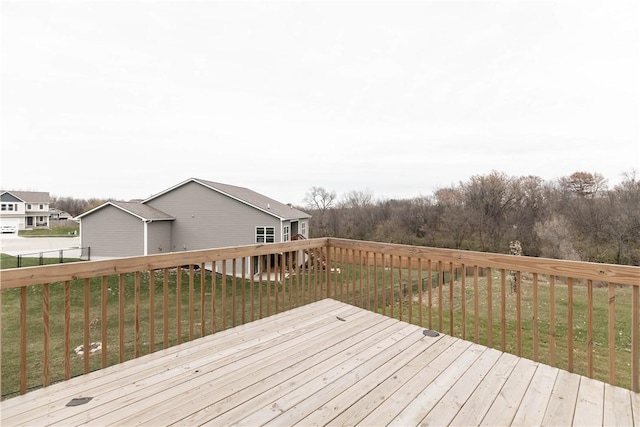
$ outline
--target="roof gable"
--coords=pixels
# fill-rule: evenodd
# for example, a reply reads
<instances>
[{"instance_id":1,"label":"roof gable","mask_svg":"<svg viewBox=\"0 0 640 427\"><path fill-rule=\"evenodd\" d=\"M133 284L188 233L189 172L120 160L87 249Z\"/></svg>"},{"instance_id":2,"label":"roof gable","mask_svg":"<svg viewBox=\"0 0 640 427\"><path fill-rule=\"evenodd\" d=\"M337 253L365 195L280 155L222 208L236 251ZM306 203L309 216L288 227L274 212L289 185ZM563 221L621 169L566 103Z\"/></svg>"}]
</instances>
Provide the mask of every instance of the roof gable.
<instances>
[{"instance_id":1,"label":"roof gable","mask_svg":"<svg viewBox=\"0 0 640 427\"><path fill-rule=\"evenodd\" d=\"M194 178L191 178L183 182L162 192L150 197L141 203L145 203L154 199L162 195L175 190L191 182L197 183L241 202L254 208L283 220L287 220L305 218L310 218L310 215L291 206L270 198L247 188Z\"/></svg>"},{"instance_id":2,"label":"roof gable","mask_svg":"<svg viewBox=\"0 0 640 427\"><path fill-rule=\"evenodd\" d=\"M76 218L80 219L108 206L112 206L138 218L144 221L151 221L174 220L175 218L161 211L150 206L144 205L139 202L108 201L99 206L81 214Z\"/></svg>"},{"instance_id":3,"label":"roof gable","mask_svg":"<svg viewBox=\"0 0 640 427\"><path fill-rule=\"evenodd\" d=\"M20 191L13 191L1 190L0 195L4 201L7 194L11 195L16 198L20 201L26 203L41 204L46 204L50 203L50 196L48 192L42 192Z\"/></svg>"}]
</instances>

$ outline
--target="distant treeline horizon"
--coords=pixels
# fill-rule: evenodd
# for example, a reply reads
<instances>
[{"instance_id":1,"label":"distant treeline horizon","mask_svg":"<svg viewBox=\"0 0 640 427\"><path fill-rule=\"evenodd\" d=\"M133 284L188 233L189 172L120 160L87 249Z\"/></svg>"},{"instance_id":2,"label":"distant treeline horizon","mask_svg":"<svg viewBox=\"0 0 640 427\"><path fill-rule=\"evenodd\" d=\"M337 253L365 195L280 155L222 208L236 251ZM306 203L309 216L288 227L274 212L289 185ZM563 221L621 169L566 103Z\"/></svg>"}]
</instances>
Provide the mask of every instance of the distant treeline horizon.
<instances>
[{"instance_id":1,"label":"distant treeline horizon","mask_svg":"<svg viewBox=\"0 0 640 427\"><path fill-rule=\"evenodd\" d=\"M437 189L431 195L405 199L375 200L371 191L350 191L340 197L333 191L320 187L312 187L305 196L303 209L312 214L310 229L312 237L332 236L352 239L498 253L509 253L510 243L520 241L523 255L617 264L640 265L640 175L634 170L623 174L623 180L612 188L608 187L606 178L600 174L580 171L553 181L546 181L536 176L512 176L496 171L486 175L476 175L459 184Z\"/></svg>"},{"instance_id":2,"label":"distant treeline horizon","mask_svg":"<svg viewBox=\"0 0 640 427\"><path fill-rule=\"evenodd\" d=\"M309 226L311 237L339 237L353 239L498 253L509 253L510 243L520 241L523 255L629 265L640 265L640 174L635 170L623 173L623 181L609 189L606 177L598 173L580 171L552 181L546 181L536 176L512 176L496 171L483 175L475 175L455 185L438 188L430 195L404 199L375 199L371 190L353 190L338 196L336 192L322 187L311 187L304 197L304 206L297 206L312 215ZM94 208L109 200L96 198L86 199L52 196L49 205L75 216Z\"/></svg>"}]
</instances>

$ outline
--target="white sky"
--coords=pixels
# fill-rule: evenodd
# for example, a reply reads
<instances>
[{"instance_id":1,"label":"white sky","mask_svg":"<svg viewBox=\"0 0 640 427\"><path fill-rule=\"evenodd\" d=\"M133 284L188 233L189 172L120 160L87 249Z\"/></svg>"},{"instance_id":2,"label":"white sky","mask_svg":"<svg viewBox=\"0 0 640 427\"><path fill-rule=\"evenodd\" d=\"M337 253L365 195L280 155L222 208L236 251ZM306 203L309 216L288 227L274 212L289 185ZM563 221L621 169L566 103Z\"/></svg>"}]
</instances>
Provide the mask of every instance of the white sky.
<instances>
[{"instance_id":1,"label":"white sky","mask_svg":"<svg viewBox=\"0 0 640 427\"><path fill-rule=\"evenodd\" d=\"M378 198L417 197L495 170L516 176L534 174L548 181L581 170L602 173L614 186L622 173L640 167L639 109L640 77L639 1L353 1L99 1L1 1L1 185L3 189L47 191L53 195L80 198L145 198L192 177L248 187L283 202L300 203L312 185L336 191L339 195L352 190L369 190Z\"/></svg>"}]
</instances>

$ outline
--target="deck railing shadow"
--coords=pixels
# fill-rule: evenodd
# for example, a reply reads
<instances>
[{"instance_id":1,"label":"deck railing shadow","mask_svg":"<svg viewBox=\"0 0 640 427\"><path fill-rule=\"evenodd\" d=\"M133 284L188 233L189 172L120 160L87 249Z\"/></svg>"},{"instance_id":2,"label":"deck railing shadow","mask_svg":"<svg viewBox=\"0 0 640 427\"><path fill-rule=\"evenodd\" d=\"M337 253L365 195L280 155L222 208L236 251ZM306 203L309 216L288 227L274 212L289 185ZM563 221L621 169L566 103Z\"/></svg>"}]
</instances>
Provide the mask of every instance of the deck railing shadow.
<instances>
[{"instance_id":1,"label":"deck railing shadow","mask_svg":"<svg viewBox=\"0 0 640 427\"><path fill-rule=\"evenodd\" d=\"M0 280L2 311L2 394L5 398L131 359L318 300L329 297L399 319L627 388L640 392L639 341L640 267L634 267L475 252L326 238L272 244L180 252L149 256L4 270Z\"/></svg>"}]
</instances>

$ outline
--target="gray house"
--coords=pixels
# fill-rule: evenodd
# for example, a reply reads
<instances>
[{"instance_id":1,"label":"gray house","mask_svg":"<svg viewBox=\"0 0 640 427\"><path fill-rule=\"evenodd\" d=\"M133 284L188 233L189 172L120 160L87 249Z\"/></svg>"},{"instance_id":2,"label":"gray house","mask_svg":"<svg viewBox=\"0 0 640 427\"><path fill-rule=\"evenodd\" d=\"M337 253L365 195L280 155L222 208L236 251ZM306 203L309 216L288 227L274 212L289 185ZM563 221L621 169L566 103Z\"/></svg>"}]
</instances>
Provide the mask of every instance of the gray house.
<instances>
[{"instance_id":1,"label":"gray house","mask_svg":"<svg viewBox=\"0 0 640 427\"><path fill-rule=\"evenodd\" d=\"M246 188L192 178L139 202L108 202L78 216L80 223L81 247L91 247L91 257L122 257L263 243L286 242L299 236L308 237L310 215L306 213Z\"/></svg>"}]
</instances>

